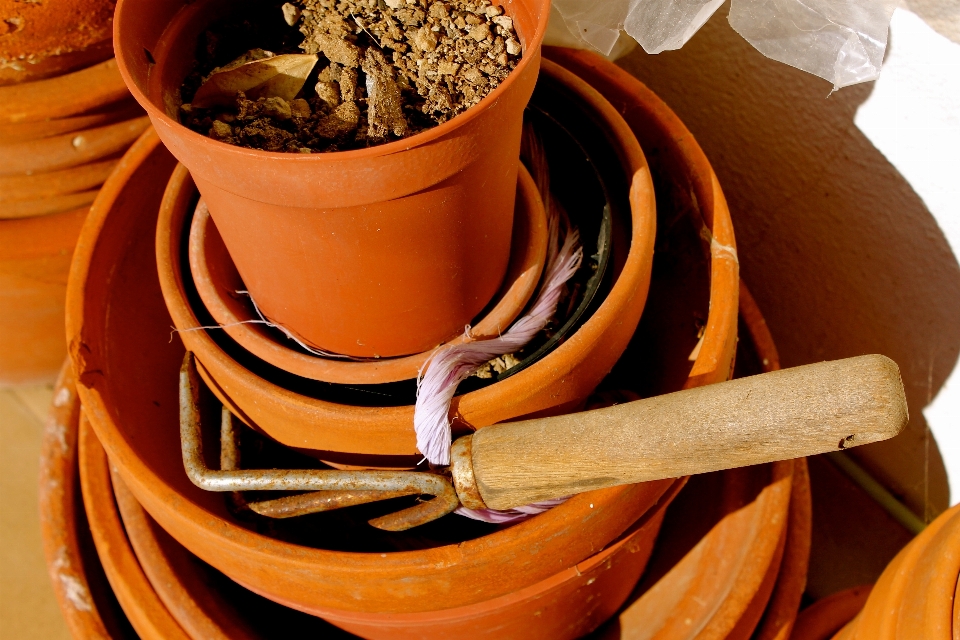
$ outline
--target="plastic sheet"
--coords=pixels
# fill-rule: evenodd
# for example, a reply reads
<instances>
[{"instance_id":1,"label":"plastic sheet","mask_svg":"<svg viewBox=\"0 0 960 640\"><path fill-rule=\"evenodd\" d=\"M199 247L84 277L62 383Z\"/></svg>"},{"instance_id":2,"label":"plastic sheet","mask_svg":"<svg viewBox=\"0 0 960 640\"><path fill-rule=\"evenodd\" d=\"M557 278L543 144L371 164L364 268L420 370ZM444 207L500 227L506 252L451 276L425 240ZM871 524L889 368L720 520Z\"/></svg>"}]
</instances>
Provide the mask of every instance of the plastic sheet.
<instances>
[{"instance_id":1,"label":"plastic sheet","mask_svg":"<svg viewBox=\"0 0 960 640\"><path fill-rule=\"evenodd\" d=\"M834 89L874 79L878 76L886 45L888 25L899 0L732 0L728 19L733 28L764 55L821 77L833 83ZM724 0L554 0L546 43L594 50L612 59L628 53L636 40L649 54L681 48L722 4Z\"/></svg>"},{"instance_id":2,"label":"plastic sheet","mask_svg":"<svg viewBox=\"0 0 960 640\"><path fill-rule=\"evenodd\" d=\"M816 75L834 83L834 89L876 79L879 75L887 40L888 28L898 0L733 0L728 21L736 31L766 56Z\"/></svg>"}]
</instances>

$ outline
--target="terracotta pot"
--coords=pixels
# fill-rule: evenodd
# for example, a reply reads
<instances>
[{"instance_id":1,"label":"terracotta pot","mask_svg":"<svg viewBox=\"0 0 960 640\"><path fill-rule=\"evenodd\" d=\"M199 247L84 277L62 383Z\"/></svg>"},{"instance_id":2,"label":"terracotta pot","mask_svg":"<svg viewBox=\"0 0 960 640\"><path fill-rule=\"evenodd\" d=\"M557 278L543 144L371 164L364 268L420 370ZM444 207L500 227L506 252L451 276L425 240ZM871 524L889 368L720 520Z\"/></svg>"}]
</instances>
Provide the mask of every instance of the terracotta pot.
<instances>
[{"instance_id":1,"label":"terracotta pot","mask_svg":"<svg viewBox=\"0 0 960 640\"><path fill-rule=\"evenodd\" d=\"M81 415L79 442L79 457L80 479L84 504L96 548L113 591L138 635L144 640L189 640L187 635L169 613L152 589L141 569L126 537L112 493L109 462L105 453L85 418Z\"/></svg>"},{"instance_id":2,"label":"terracotta pot","mask_svg":"<svg viewBox=\"0 0 960 640\"><path fill-rule=\"evenodd\" d=\"M24 83L0 88L0 124L7 125L20 124L74 116L99 109L128 97L128 92L118 71L116 60L111 59L84 69L53 78Z\"/></svg>"},{"instance_id":3,"label":"terracotta pot","mask_svg":"<svg viewBox=\"0 0 960 640\"><path fill-rule=\"evenodd\" d=\"M45 555L54 593L67 626L74 638L125 638L126 621L109 588L90 539L77 481L77 443L80 406L76 393L70 361L65 361L54 389L53 402L44 429L41 451L39 493L41 533Z\"/></svg>"},{"instance_id":4,"label":"terracotta pot","mask_svg":"<svg viewBox=\"0 0 960 640\"><path fill-rule=\"evenodd\" d=\"M191 221L188 253L193 283L207 311L239 345L265 361L285 371L310 379L343 384L376 384L414 379L433 350L412 356L362 361L349 361L317 357L297 348L294 343L277 330L248 322L259 318L249 298L236 292L246 289L214 224L206 210L199 210ZM480 338L493 338L505 331L520 314L537 288L545 261L548 237L546 212L530 173L521 165L517 190L511 257L503 284L491 302L492 307L471 327L471 335ZM179 183L181 189L190 189L193 183L180 164L171 180L171 185ZM462 333L448 343L461 343L464 339ZM174 229L175 237L180 237L180 229Z\"/></svg>"},{"instance_id":5,"label":"terracotta pot","mask_svg":"<svg viewBox=\"0 0 960 640\"><path fill-rule=\"evenodd\" d=\"M790 640L829 640L844 626L857 615L864 605L873 585L864 585L845 590L819 600L802 611L798 617Z\"/></svg>"},{"instance_id":6,"label":"terracotta pot","mask_svg":"<svg viewBox=\"0 0 960 640\"><path fill-rule=\"evenodd\" d=\"M789 640L791 636L805 589L811 548L812 526L812 500L809 474L806 459L795 460L794 477L790 500L790 508L784 554L779 569L776 584L752 639L757 640ZM741 278L739 293L740 336L736 356L740 376L779 370L779 355L763 315Z\"/></svg>"},{"instance_id":7,"label":"terracotta pot","mask_svg":"<svg viewBox=\"0 0 960 640\"><path fill-rule=\"evenodd\" d=\"M0 308L3 312L0 316L0 385L53 382L68 351L64 334L64 302L71 257L89 208L85 207L77 210L48 216L17 220L0 220Z\"/></svg>"},{"instance_id":8,"label":"terracotta pot","mask_svg":"<svg viewBox=\"0 0 960 640\"><path fill-rule=\"evenodd\" d=\"M728 638L749 638L760 620L775 584L785 549L794 461L758 466L695 477L675 502L664 524L654 558L631 603L598 637L660 640L703 637Z\"/></svg>"},{"instance_id":9,"label":"terracotta pot","mask_svg":"<svg viewBox=\"0 0 960 640\"><path fill-rule=\"evenodd\" d=\"M577 564L618 537L659 500L672 481L610 489L578 496L550 512L495 533L461 543L402 553L350 553L314 549L270 538L248 530L228 513L223 497L194 488L183 471L178 436L169 426L177 423L176 379L184 349L172 338L152 256L154 219L147 213L159 207L161 185L174 163L152 131L135 144L103 188L78 247L68 298L71 311L67 329L84 404L94 428L131 491L159 524L192 552L228 575L272 599L298 600L300 609L320 608L391 613L465 606L517 591Z\"/></svg>"},{"instance_id":10,"label":"terracotta pot","mask_svg":"<svg viewBox=\"0 0 960 640\"><path fill-rule=\"evenodd\" d=\"M840 640L880 640L918 638L926 640L952 640L958 631L954 628L955 596L960 575L960 505L956 505L942 514L930 524L893 559L878 579L860 613L834 637Z\"/></svg>"},{"instance_id":11,"label":"terracotta pot","mask_svg":"<svg viewBox=\"0 0 960 640\"><path fill-rule=\"evenodd\" d=\"M0 69L0 87L11 85L24 84L51 78L76 71L105 61L114 56L112 37L81 50L53 55L40 59L35 58L31 61L21 60Z\"/></svg>"},{"instance_id":12,"label":"terracotta pot","mask_svg":"<svg viewBox=\"0 0 960 640\"><path fill-rule=\"evenodd\" d=\"M752 637L756 640L789 640L792 636L806 585L811 546L812 526L812 501L809 474L806 459L795 460L794 479L790 501L790 510L785 548L775 586L761 618Z\"/></svg>"},{"instance_id":13,"label":"terracotta pot","mask_svg":"<svg viewBox=\"0 0 960 640\"><path fill-rule=\"evenodd\" d=\"M0 205L43 199L72 194L99 187L107 178L117 162L113 159L86 164L65 170L31 175L21 175L0 177ZM0 217L18 217L7 215L7 210L5 206L0 211Z\"/></svg>"},{"instance_id":14,"label":"terracotta pot","mask_svg":"<svg viewBox=\"0 0 960 640\"><path fill-rule=\"evenodd\" d=\"M609 103L577 77L546 61L540 81L560 93L565 104L591 116L605 141L608 154L628 178L632 177L629 247L613 286L597 310L571 337L533 365L490 386L455 397L451 413L457 429L473 429L528 414L582 402L610 370L628 342L643 310L649 280L655 231L654 200L645 159L631 132ZM322 459L353 464L362 463L336 457L336 452L408 458L407 462L417 463L412 405L379 407L347 405L323 387L301 391L261 377L223 350L206 331L189 331L178 334L186 346L197 355L200 373L219 399L246 423L260 429L284 445L323 452ZM191 308L183 282L182 249L178 237L192 204L192 194L178 185L183 176L175 176L165 196L157 228L157 256L161 286L176 327L197 327L202 325ZM626 189L619 182L610 189Z\"/></svg>"},{"instance_id":15,"label":"terracotta pot","mask_svg":"<svg viewBox=\"0 0 960 640\"><path fill-rule=\"evenodd\" d=\"M561 640L579 638L592 631L613 614L626 599L647 563L667 507L684 482L678 482L628 535L601 552L566 570L528 587L492 600L447 610L404 614L360 613L329 610L312 611L340 627L366 638L377 639L417 639L476 638Z\"/></svg>"},{"instance_id":16,"label":"terracotta pot","mask_svg":"<svg viewBox=\"0 0 960 640\"><path fill-rule=\"evenodd\" d=\"M147 111L166 146L190 170L240 274L267 318L287 327L311 345L332 352L361 357L387 357L419 353L455 336L486 306L501 284L508 263L523 110L536 84L542 40L549 12L547 0L513 0L506 4L524 47L524 56L510 76L476 106L448 122L404 140L361 150L314 154L273 153L234 147L191 131L176 121L175 96L191 67L198 34L233 5L228 0L206 0L184 6L180 0L120 0L116 13L116 34L120 68L132 93ZM153 65L144 52L152 52Z\"/></svg>"},{"instance_id":17,"label":"terracotta pot","mask_svg":"<svg viewBox=\"0 0 960 640\"><path fill-rule=\"evenodd\" d=\"M638 80L612 63L591 52L555 47L544 47L544 56L577 74L603 95L626 120L650 160L659 203L675 201L689 205L693 215L701 218L710 249L709 311L695 361L686 383L688 387L726 380L731 375L737 339L736 331L738 307L739 269L732 223L728 207L715 173L694 137L667 105Z\"/></svg>"},{"instance_id":18,"label":"terracotta pot","mask_svg":"<svg viewBox=\"0 0 960 640\"><path fill-rule=\"evenodd\" d=\"M0 220L9 220L31 218L70 211L83 207L87 207L93 202L98 192L98 188L80 192L54 196L37 200L4 203L0 215Z\"/></svg>"},{"instance_id":19,"label":"terracotta pot","mask_svg":"<svg viewBox=\"0 0 960 640\"><path fill-rule=\"evenodd\" d=\"M693 477L668 513L651 565L626 610L596 638L724 638L789 639L804 588L810 549L811 521L810 483L804 459L769 465ZM773 369L778 357L773 341L745 285L740 298L741 337L736 355L738 377ZM652 306L649 315L670 314L669 310ZM655 269L655 277L663 278L665 272ZM669 241L679 244L674 236Z\"/></svg>"},{"instance_id":20,"label":"terracotta pot","mask_svg":"<svg viewBox=\"0 0 960 640\"><path fill-rule=\"evenodd\" d=\"M7 176L56 171L108 158L121 153L149 126L149 119L145 116L122 122L47 138L9 144L0 144L0 176Z\"/></svg>"},{"instance_id":21,"label":"terracotta pot","mask_svg":"<svg viewBox=\"0 0 960 640\"><path fill-rule=\"evenodd\" d=\"M143 111L135 101L130 98L76 116L38 120L12 124L0 122L0 139L6 144L34 140L111 124L143 115Z\"/></svg>"},{"instance_id":22,"label":"terracotta pot","mask_svg":"<svg viewBox=\"0 0 960 640\"><path fill-rule=\"evenodd\" d=\"M538 638L556 640L581 636L609 616L628 594L649 556L666 507L683 483L678 481L650 514L619 542L573 567L526 589L485 603L445 611L414 614L354 614L332 611L323 616L366 638L450 638ZM253 629L256 622L248 607L240 611L228 603L188 554L145 513L116 474L114 488L127 533L144 570L171 613L194 639L225 637L234 639L261 637ZM290 615L288 610L274 615L273 622Z\"/></svg>"},{"instance_id":23,"label":"terracotta pot","mask_svg":"<svg viewBox=\"0 0 960 640\"><path fill-rule=\"evenodd\" d=\"M0 31L0 85L52 75L102 61L112 56L112 22L115 0L47 0L43 2L20 2L16 0L0 0L0 16L4 16Z\"/></svg>"}]
</instances>

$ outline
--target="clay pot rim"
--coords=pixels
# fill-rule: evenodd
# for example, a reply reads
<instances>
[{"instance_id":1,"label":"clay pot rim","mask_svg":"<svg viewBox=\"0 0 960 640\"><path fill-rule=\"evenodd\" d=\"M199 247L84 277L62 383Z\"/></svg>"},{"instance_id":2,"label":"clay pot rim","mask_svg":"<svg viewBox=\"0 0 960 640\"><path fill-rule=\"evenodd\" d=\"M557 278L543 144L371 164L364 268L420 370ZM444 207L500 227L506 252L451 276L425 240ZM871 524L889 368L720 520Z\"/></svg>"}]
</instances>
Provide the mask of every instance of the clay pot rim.
<instances>
[{"instance_id":1,"label":"clay pot rim","mask_svg":"<svg viewBox=\"0 0 960 640\"><path fill-rule=\"evenodd\" d=\"M90 568L86 561L94 559L86 555L77 534L77 518L76 499L80 489L76 477L80 403L77 396L71 363L68 357L64 362L54 388L52 405L44 428L40 458L39 506L43 548L52 588L65 622L73 637L108 638L109 634L96 602L93 597L88 579ZM78 602L87 606L77 606Z\"/></svg>"},{"instance_id":2,"label":"clay pot rim","mask_svg":"<svg viewBox=\"0 0 960 640\"><path fill-rule=\"evenodd\" d=\"M905 603L919 598L915 578L924 576L923 568L929 570L934 563L938 571L924 586L948 587L952 599L960 585L957 572L960 542L960 504L956 504L942 513L901 550L888 564L874 585L861 611L834 637L838 640L857 640L876 637L882 633L884 639L897 637L897 631L904 637L912 637L907 632L925 632L924 638L947 640L951 635L950 624L955 620L958 605L955 601L950 612L928 605L924 607L923 616L918 616L917 607L905 608ZM941 635L929 636L933 629L945 632ZM925 593L923 599L936 597L941 594Z\"/></svg>"},{"instance_id":3,"label":"clay pot rim","mask_svg":"<svg viewBox=\"0 0 960 640\"><path fill-rule=\"evenodd\" d=\"M11 85L0 86L0 102L9 105L7 113L0 113L0 124L10 124L33 122L82 115L86 112L96 110L119 101L130 95L116 69L117 64L114 57L104 61L63 75ZM88 91L77 91L78 87L89 87Z\"/></svg>"},{"instance_id":4,"label":"clay pot rim","mask_svg":"<svg viewBox=\"0 0 960 640\"><path fill-rule=\"evenodd\" d=\"M269 364L301 377L336 384L371 384L395 382L416 378L426 361L438 347L466 342L464 334L459 333L437 346L417 354L377 359L353 360L320 357L297 350L279 337L242 323L256 317L235 315L225 300L230 295L211 274L200 233L217 229L209 212L201 219L195 213L189 222L188 243L189 270L181 267L180 278L190 278L206 311L240 347ZM520 162L516 201L526 203L522 208L528 242L527 246L512 250L507 275L512 281L504 281L485 312L471 328L471 334L480 337L493 337L510 326L516 320L532 298L540 281L545 261L548 241L547 216L542 199L528 170ZM188 179L180 183L180 189L197 190ZM181 163L175 171L181 174L187 170ZM172 246L178 246L178 239L172 239ZM231 261L227 268L236 270ZM198 314L191 308L194 319Z\"/></svg>"},{"instance_id":5,"label":"clay pot rim","mask_svg":"<svg viewBox=\"0 0 960 640\"><path fill-rule=\"evenodd\" d=\"M739 291L739 265L732 219L725 197L711 164L691 132L662 99L629 73L592 52L561 47L545 46L543 65L570 65L570 73L580 74L589 71L608 77L619 84L630 86L635 102L653 113L681 157L692 189L697 195L697 215L702 218L705 229L710 235L710 304L702 344L684 388L692 387L726 380L731 370L737 342L736 331L739 310L737 297L727 298L720 294L724 291Z\"/></svg>"},{"instance_id":6,"label":"clay pot rim","mask_svg":"<svg viewBox=\"0 0 960 640\"><path fill-rule=\"evenodd\" d=\"M539 50L546 32L550 11L546 9L540 17L530 39L517 31L523 48L520 61L505 80L479 102L448 121L409 137L364 149L306 154L267 151L240 147L212 139L190 129L166 113L135 81L126 63L125 55L119 50L116 59L123 79L130 92L152 118L158 119L169 128L181 128L183 137L193 144L214 145L220 153L226 153L238 156L250 156L267 160L281 160L305 164L333 164L348 160L385 156L402 152L447 136L482 114L508 89L512 81L519 76L525 67L540 59ZM126 0L118 0L114 21L114 38L117 48L122 40L120 34L124 27ZM536 47L530 49L529 41L536 42ZM136 55L140 52L133 52L128 55Z\"/></svg>"},{"instance_id":7,"label":"clay pot rim","mask_svg":"<svg viewBox=\"0 0 960 640\"><path fill-rule=\"evenodd\" d=\"M169 640L190 640L186 634L160 600L144 573L130 545L114 498L110 472L111 463L85 415L81 413L78 438L78 461L83 502L96 550L116 597L139 637Z\"/></svg>"},{"instance_id":8,"label":"clay pot rim","mask_svg":"<svg viewBox=\"0 0 960 640\"><path fill-rule=\"evenodd\" d=\"M661 522L663 514L686 483L689 477L677 478L653 507L616 540L603 549L573 566L560 570L554 575L516 591L476 603L448 609L405 613L371 613L332 609L322 613L321 618L333 620L350 620L387 626L392 622L403 624L420 621L443 622L490 613L519 601L532 600L557 588L604 562L633 540L646 534L654 538L659 533L660 523L653 524L653 531L643 531L659 518ZM152 535L152 531L142 531L137 534L151 536L155 545L162 547L172 544L185 549L173 536L166 540L162 540ZM243 588L292 609L297 609L295 602L283 602L260 593L255 588L237 580ZM136 545L131 545L138 560L143 567L156 560L152 557L145 560L136 554ZM152 520L145 508L137 502L137 507ZM128 491L135 502L136 498L125 485L121 490ZM318 610L307 612L318 616ZM114 493L119 492L115 480Z\"/></svg>"},{"instance_id":9,"label":"clay pot rim","mask_svg":"<svg viewBox=\"0 0 960 640\"><path fill-rule=\"evenodd\" d=\"M442 610L395 613L366 612L331 609L322 611L318 608L306 612L331 620L346 620L383 625L415 623L419 621L449 621L476 616L505 607L518 601L532 600L550 592L585 573L595 566L606 561L634 539L644 534L644 529L657 519L661 520L654 528L653 537L659 534L662 517L679 492L687 483L689 476L673 479L671 485L648 511L617 539L593 555L551 576L513 592L475 603ZM296 608L294 602L279 602L287 607ZM248 590L256 592L253 588L238 582Z\"/></svg>"}]
</instances>

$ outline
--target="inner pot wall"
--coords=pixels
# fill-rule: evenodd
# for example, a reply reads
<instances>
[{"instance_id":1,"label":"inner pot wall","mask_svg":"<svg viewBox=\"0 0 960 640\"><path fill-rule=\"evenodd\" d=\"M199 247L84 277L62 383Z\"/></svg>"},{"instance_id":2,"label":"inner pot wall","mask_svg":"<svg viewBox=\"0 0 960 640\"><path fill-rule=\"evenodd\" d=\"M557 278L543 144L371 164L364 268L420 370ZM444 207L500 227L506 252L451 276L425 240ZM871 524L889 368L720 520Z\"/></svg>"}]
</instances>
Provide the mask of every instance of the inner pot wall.
<instances>
[{"instance_id":1,"label":"inner pot wall","mask_svg":"<svg viewBox=\"0 0 960 640\"><path fill-rule=\"evenodd\" d=\"M115 31L120 68L132 93L148 112L164 144L191 171L243 279L266 316L288 327L317 347L354 356L395 356L424 351L457 334L489 301L502 281L508 263L523 110L536 84L548 4L542 0L518 0L504 4L524 44L524 54L515 71L480 103L447 123L403 140L367 149L323 154L284 154L245 149L212 140L175 122L178 90L191 62L197 34L230 4L220 0L201 1L184 6L180 0L124 0L118 4Z\"/></svg>"}]
</instances>

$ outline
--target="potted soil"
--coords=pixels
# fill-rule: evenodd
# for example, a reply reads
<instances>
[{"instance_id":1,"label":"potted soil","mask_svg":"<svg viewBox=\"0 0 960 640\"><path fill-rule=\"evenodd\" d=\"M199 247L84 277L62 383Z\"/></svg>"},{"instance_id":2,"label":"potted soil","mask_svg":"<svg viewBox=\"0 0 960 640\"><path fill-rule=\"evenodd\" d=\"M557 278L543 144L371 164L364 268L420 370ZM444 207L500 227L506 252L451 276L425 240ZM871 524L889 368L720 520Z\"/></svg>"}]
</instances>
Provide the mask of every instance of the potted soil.
<instances>
[{"instance_id":1,"label":"potted soil","mask_svg":"<svg viewBox=\"0 0 960 640\"><path fill-rule=\"evenodd\" d=\"M180 0L122 0L117 7L115 30L119 66L129 89L146 110L165 145L191 172L243 280L266 317L292 331L313 347L353 357L399 356L427 350L457 334L487 305L503 280L509 257L523 112L536 81L549 4L543 0L518 0L499 6L486 0L445 2L321 3L239 3L205 0L184 5ZM260 42L284 52L300 51L283 56L262 50Z\"/></svg>"}]
</instances>

